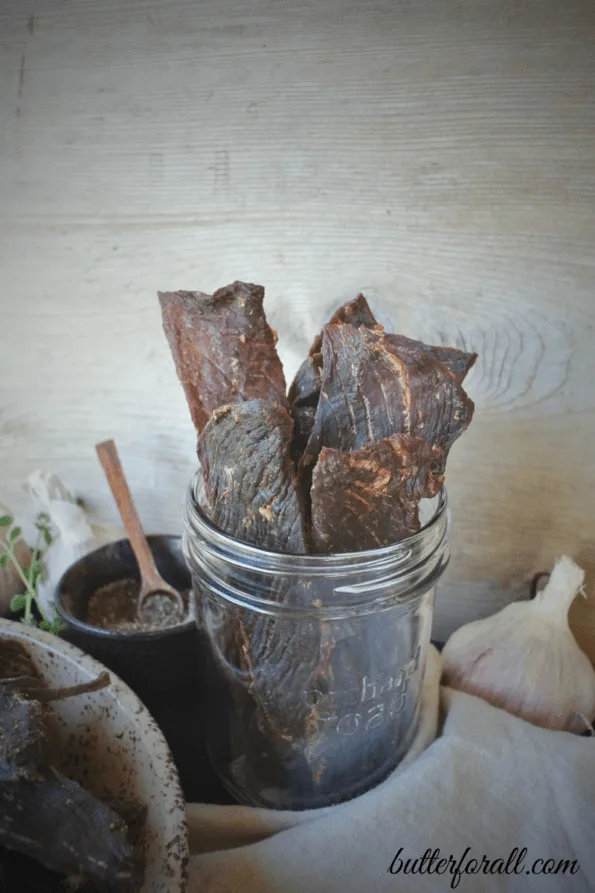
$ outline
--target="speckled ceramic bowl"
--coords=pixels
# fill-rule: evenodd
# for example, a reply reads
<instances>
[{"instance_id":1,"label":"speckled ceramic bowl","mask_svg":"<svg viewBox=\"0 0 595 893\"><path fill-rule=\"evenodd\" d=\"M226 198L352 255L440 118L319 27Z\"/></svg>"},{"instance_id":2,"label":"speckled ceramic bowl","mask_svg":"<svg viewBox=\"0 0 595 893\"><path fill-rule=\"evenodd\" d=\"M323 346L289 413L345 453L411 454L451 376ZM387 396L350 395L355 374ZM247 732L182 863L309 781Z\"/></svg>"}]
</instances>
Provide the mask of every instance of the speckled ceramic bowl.
<instances>
[{"instance_id":1,"label":"speckled ceramic bowl","mask_svg":"<svg viewBox=\"0 0 595 893\"><path fill-rule=\"evenodd\" d=\"M62 743L63 760L60 769L102 799L130 799L145 804L148 810L144 833L146 872L142 893L182 893L186 888L188 849L184 802L172 756L160 730L144 706L126 685L111 673L112 685L96 693L54 703L56 722L55 731ZM94 679L105 668L95 660L61 639L38 630L26 628L21 624L0 619L0 648L3 637L18 638L27 648L44 679L52 686L74 685Z\"/></svg>"}]
</instances>

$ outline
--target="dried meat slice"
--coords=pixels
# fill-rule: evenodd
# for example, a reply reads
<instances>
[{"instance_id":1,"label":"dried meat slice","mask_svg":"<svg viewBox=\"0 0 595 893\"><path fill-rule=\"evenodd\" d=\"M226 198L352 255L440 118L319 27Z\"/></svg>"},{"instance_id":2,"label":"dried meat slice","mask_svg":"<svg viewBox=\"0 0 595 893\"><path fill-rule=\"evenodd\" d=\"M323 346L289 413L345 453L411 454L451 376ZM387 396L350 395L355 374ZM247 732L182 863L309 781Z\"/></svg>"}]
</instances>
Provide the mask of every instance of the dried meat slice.
<instances>
[{"instance_id":1,"label":"dried meat slice","mask_svg":"<svg viewBox=\"0 0 595 893\"><path fill-rule=\"evenodd\" d=\"M326 325L350 324L356 328L363 327L374 328L377 324L377 320L372 312L364 295L360 293L354 300L347 302L337 309ZM322 348L323 331L314 340L310 353L312 355L320 353Z\"/></svg>"},{"instance_id":2,"label":"dried meat slice","mask_svg":"<svg viewBox=\"0 0 595 893\"><path fill-rule=\"evenodd\" d=\"M194 425L199 434L207 423L213 411L223 405L255 398L285 403L285 381L282 365L276 350L277 334L267 323L263 307L264 290L262 286L235 281L210 295L199 292L183 291L159 293L164 328L180 380L184 388Z\"/></svg>"},{"instance_id":3,"label":"dried meat slice","mask_svg":"<svg viewBox=\"0 0 595 893\"><path fill-rule=\"evenodd\" d=\"M437 469L442 473L450 447L469 425L475 407L453 373L437 360L420 349L416 352L396 346L385 335L381 325L371 329L343 324L326 326L323 335L323 379L314 427L300 464L300 474L307 481L323 447L345 451L358 450L394 434L403 434L421 438L442 450Z\"/></svg>"},{"instance_id":4,"label":"dried meat slice","mask_svg":"<svg viewBox=\"0 0 595 893\"><path fill-rule=\"evenodd\" d=\"M126 892L140 889L143 877L142 861L128 841L126 824L115 811L95 798L76 783L50 770L47 777L34 781L21 780L0 783L0 845L26 854L51 870L99 884L101 889Z\"/></svg>"},{"instance_id":5,"label":"dried meat slice","mask_svg":"<svg viewBox=\"0 0 595 893\"><path fill-rule=\"evenodd\" d=\"M18 640L9 638L3 642L0 651L0 781L14 781L20 779L34 780L40 778L40 768L48 756L48 742L47 709L44 705L50 702L97 690L110 684L109 674L104 673L95 680L75 686L53 689L46 686L27 650Z\"/></svg>"},{"instance_id":6,"label":"dried meat slice","mask_svg":"<svg viewBox=\"0 0 595 893\"><path fill-rule=\"evenodd\" d=\"M383 547L397 542L417 532L420 528L418 508L420 498L436 496L443 483L443 477L435 472L442 451L419 438L396 434L361 449L349 452L323 448L313 473L312 490L312 542L316 552L352 552Z\"/></svg>"},{"instance_id":7,"label":"dried meat slice","mask_svg":"<svg viewBox=\"0 0 595 893\"><path fill-rule=\"evenodd\" d=\"M32 701L6 686L0 685L0 781L13 781L21 778L34 779L38 777L38 768L46 753L48 740L45 714L41 704L36 701Z\"/></svg>"},{"instance_id":8,"label":"dried meat slice","mask_svg":"<svg viewBox=\"0 0 595 893\"><path fill-rule=\"evenodd\" d=\"M411 436L423 438L427 442L440 448L441 454L435 465L443 475L450 448L471 423L474 411L474 403L467 395L456 375L437 359L420 348L416 351L397 349L388 339L388 353L398 365L405 396L405 432Z\"/></svg>"},{"instance_id":9,"label":"dried meat slice","mask_svg":"<svg viewBox=\"0 0 595 893\"><path fill-rule=\"evenodd\" d=\"M293 423L284 407L257 400L223 407L216 411L198 439L198 453L203 473L204 487L203 509L214 524L230 535L264 549L293 554L306 552L304 525L297 487L295 467L289 455ZM264 752L262 737L270 739L270 748L277 754L291 748L293 737L299 735L307 720L307 711L301 701L301 692L317 660L318 646L317 632L305 628L305 624L286 623L281 618L238 607L227 613L225 619L211 635L213 656L230 676L239 720L246 726L246 740L258 742L254 747L256 754ZM300 580L292 577L271 580L267 598L290 605L306 603L308 593ZM253 756L243 755L249 765Z\"/></svg>"},{"instance_id":10,"label":"dried meat slice","mask_svg":"<svg viewBox=\"0 0 595 893\"><path fill-rule=\"evenodd\" d=\"M213 523L227 534L264 549L297 554L306 552L303 516L297 486L295 469L290 453L293 423L288 413L282 405L261 400L250 400L245 402L223 406L216 410L198 438L198 455L203 472L206 497L205 511Z\"/></svg>"},{"instance_id":11,"label":"dried meat slice","mask_svg":"<svg viewBox=\"0 0 595 893\"><path fill-rule=\"evenodd\" d=\"M24 685L43 687L43 682L27 650L17 639L8 639L3 641L0 650L0 781L13 781L21 778L34 779L39 776L38 769L46 754L48 743L48 736L45 711L38 701L30 699L18 689Z\"/></svg>"},{"instance_id":12,"label":"dried meat slice","mask_svg":"<svg viewBox=\"0 0 595 893\"><path fill-rule=\"evenodd\" d=\"M319 399L322 376L322 353L316 353L308 356L299 368L288 395L291 413L294 420L294 436L292 448L292 454L296 462L299 460L306 446L314 425L317 404Z\"/></svg>"},{"instance_id":13,"label":"dried meat slice","mask_svg":"<svg viewBox=\"0 0 595 893\"><path fill-rule=\"evenodd\" d=\"M238 610L233 616L228 616L217 632L214 642L220 660L222 656L227 666L233 665L240 672L235 674L236 690L238 703L248 698L252 706L244 718L248 727L265 731L275 748L293 747L305 733L313 708L304 702L303 694L316 667L318 659L320 631L313 622L295 621L242 609ZM290 605L297 604L302 608L309 606L307 591L299 592L300 581L286 582L284 586L271 593L271 599Z\"/></svg>"},{"instance_id":14,"label":"dried meat slice","mask_svg":"<svg viewBox=\"0 0 595 893\"><path fill-rule=\"evenodd\" d=\"M316 409L318 403L322 378L322 350L323 331L314 340L308 356L298 370L289 391L288 398L292 415L295 423L293 452L294 458L299 459L305 448L313 428ZM377 322L364 296L360 293L354 300L344 304L333 314L328 324L336 325L346 323L356 327L374 327Z\"/></svg>"},{"instance_id":15,"label":"dried meat slice","mask_svg":"<svg viewBox=\"0 0 595 893\"><path fill-rule=\"evenodd\" d=\"M396 348L415 353L415 354L424 353L441 363L453 374L460 385L466 376L477 360L477 353L467 352L451 347L440 345L431 345L400 335L385 333L386 340Z\"/></svg>"}]
</instances>

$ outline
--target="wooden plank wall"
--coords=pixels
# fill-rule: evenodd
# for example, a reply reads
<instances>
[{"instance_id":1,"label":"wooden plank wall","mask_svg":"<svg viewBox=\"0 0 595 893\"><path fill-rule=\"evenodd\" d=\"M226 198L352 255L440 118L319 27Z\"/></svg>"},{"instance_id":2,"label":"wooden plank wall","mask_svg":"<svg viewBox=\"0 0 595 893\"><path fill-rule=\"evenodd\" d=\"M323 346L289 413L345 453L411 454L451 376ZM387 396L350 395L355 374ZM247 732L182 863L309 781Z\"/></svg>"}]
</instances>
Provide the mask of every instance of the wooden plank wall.
<instances>
[{"instance_id":1,"label":"wooden plank wall","mask_svg":"<svg viewBox=\"0 0 595 893\"><path fill-rule=\"evenodd\" d=\"M438 597L436 631L441 637L469 617L484 615L527 590L528 579L564 551L595 565L595 396L595 248L595 5L589 0L215 0L26 0L0 5L0 263L0 499L22 508L22 482L34 467L62 472L99 521L113 522L116 515L92 447L101 438L115 436L148 530L180 530L180 505L193 465L193 432L160 325L156 289L216 287L236 278L262 282L290 375L328 312L362 289L384 320L406 334L478 350L481 358L468 383L478 411L471 430L452 453L448 480L456 526L452 563ZM578 634L595 651L594 595L591 586L588 601L573 612Z\"/></svg>"}]
</instances>

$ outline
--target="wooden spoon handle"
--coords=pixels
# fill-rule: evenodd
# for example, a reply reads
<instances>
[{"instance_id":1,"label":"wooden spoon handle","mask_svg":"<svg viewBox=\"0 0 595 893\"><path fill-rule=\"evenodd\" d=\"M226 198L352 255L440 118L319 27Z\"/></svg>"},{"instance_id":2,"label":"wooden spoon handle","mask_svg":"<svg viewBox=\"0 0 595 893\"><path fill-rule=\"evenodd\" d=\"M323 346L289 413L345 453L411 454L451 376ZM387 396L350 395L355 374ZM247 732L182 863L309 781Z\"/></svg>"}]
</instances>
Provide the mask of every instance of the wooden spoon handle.
<instances>
[{"instance_id":1,"label":"wooden spoon handle","mask_svg":"<svg viewBox=\"0 0 595 893\"><path fill-rule=\"evenodd\" d=\"M146 538L129 489L114 441L108 440L97 445L96 450L118 508L132 547L138 563L141 579L148 583L159 585L160 578L148 543Z\"/></svg>"}]
</instances>

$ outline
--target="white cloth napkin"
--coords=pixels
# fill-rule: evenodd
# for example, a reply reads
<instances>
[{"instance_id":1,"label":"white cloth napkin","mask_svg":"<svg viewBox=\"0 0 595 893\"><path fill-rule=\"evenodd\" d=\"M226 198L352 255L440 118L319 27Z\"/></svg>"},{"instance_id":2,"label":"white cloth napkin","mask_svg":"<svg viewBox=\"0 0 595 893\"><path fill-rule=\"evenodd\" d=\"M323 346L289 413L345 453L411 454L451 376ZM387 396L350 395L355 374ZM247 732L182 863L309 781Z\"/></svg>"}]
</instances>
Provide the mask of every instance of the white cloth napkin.
<instances>
[{"instance_id":1,"label":"white cloth napkin","mask_svg":"<svg viewBox=\"0 0 595 893\"><path fill-rule=\"evenodd\" d=\"M188 812L192 856L189 893L375 893L421 893L457 889L463 892L584 893L595 890L595 739L540 729L470 696L442 688L441 701L444 722L441 735L424 750L423 736L433 735L432 718L403 765L377 788L346 804L305 813L285 813L241 807L189 805ZM432 691L438 692L439 663L433 654L424 694L431 711ZM400 866L414 859L418 860L416 873L405 873ZM480 873L459 873L474 868L473 859L479 864ZM568 860L569 868L546 874ZM425 863L418 862L428 850ZM439 849L431 863L428 857Z\"/></svg>"}]
</instances>

